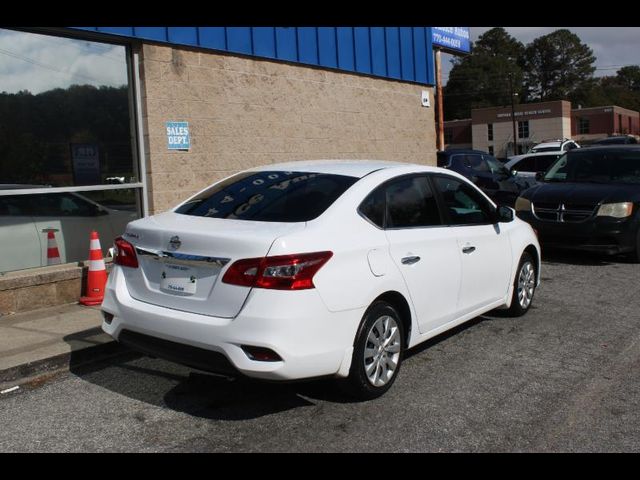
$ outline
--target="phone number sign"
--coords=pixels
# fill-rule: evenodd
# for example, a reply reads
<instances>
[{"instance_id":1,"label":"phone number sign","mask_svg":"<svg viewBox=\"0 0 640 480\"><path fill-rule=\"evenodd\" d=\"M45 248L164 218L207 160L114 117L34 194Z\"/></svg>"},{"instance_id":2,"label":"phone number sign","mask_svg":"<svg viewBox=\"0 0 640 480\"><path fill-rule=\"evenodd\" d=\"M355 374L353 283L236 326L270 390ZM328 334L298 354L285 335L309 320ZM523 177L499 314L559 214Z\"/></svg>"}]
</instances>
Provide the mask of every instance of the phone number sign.
<instances>
[{"instance_id":1,"label":"phone number sign","mask_svg":"<svg viewBox=\"0 0 640 480\"><path fill-rule=\"evenodd\" d=\"M437 46L453 52L470 53L470 34L469 27L432 27L432 42L434 46Z\"/></svg>"}]
</instances>

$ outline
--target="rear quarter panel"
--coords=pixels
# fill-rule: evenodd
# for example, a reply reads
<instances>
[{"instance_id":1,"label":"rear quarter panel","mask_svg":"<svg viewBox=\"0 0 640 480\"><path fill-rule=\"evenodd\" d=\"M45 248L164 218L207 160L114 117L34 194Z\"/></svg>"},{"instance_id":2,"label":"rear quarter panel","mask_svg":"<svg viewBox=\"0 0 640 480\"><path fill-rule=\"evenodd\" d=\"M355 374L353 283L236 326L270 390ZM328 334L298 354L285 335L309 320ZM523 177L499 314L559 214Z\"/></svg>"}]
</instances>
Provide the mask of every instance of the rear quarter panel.
<instances>
[{"instance_id":1,"label":"rear quarter panel","mask_svg":"<svg viewBox=\"0 0 640 480\"><path fill-rule=\"evenodd\" d=\"M361 308L370 305L376 297L388 291L396 291L402 294L411 306L408 293L404 281L389 254L388 240L383 230L378 228L362 217L357 210L363 199L378 185L388 179L400 174L415 171L415 166L387 169L371 174L359 180L319 217L309 222L304 231L288 234L277 239L268 254L275 255L331 250L334 256L314 275L314 283L324 303L331 312Z\"/></svg>"}]
</instances>

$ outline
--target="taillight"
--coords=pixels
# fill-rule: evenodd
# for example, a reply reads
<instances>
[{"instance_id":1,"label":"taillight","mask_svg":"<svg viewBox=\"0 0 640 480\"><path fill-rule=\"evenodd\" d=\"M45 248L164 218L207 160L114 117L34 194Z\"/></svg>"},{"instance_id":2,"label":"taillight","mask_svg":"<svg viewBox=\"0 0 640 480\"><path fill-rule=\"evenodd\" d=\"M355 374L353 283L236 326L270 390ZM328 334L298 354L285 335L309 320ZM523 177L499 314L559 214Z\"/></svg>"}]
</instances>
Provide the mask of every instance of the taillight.
<instances>
[{"instance_id":1,"label":"taillight","mask_svg":"<svg viewBox=\"0 0 640 480\"><path fill-rule=\"evenodd\" d=\"M115 250L114 263L118 265L125 266L133 268L138 268L138 262L136 253L134 245L120 237L115 239L114 244Z\"/></svg>"},{"instance_id":2,"label":"taillight","mask_svg":"<svg viewBox=\"0 0 640 480\"><path fill-rule=\"evenodd\" d=\"M333 253L329 251L319 252L238 260L231 265L223 277L222 282L235 285L269 289L292 290L310 289L314 288L313 277L322 266L332 257Z\"/></svg>"}]
</instances>

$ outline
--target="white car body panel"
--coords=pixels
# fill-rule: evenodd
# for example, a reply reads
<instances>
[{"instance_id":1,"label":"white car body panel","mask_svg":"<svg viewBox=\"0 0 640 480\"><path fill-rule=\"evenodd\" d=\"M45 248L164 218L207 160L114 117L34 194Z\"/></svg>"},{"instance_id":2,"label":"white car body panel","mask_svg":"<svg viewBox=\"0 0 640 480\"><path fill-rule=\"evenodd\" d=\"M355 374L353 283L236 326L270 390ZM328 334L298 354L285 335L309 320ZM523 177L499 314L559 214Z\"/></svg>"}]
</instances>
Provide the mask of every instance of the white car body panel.
<instances>
[{"instance_id":1,"label":"white car body panel","mask_svg":"<svg viewBox=\"0 0 640 480\"><path fill-rule=\"evenodd\" d=\"M0 256L0 272L12 271L22 269L38 267L46 264L46 233L44 236L44 264L42 262L42 251L43 247L41 243L42 233L37 230L31 216L0 216L0 237L2 241L3 252Z\"/></svg>"},{"instance_id":2,"label":"white car body panel","mask_svg":"<svg viewBox=\"0 0 640 480\"><path fill-rule=\"evenodd\" d=\"M275 239L287 233L306 228L304 223L291 223L257 222L188 216L168 211L155 216L141 219L129 224L126 230L125 239L137 247L164 251L169 250L169 240L176 235L181 241L180 253L186 255L209 256L227 260L226 266L242 258L262 257L267 255ZM139 269L125 269L125 276L132 297L147 303L168 306L173 309L226 318L234 318L243 305L251 288L221 283L221 268L193 266L190 271L196 278L196 290L193 294L178 295L162 287L162 273L171 274L165 263L158 262L150 256L138 255Z\"/></svg>"},{"instance_id":3,"label":"white car body panel","mask_svg":"<svg viewBox=\"0 0 640 480\"><path fill-rule=\"evenodd\" d=\"M216 283L209 286L216 295L215 301L155 292L145 275L145 267L136 269L115 265L107 284L102 310L114 316L110 322L103 322L103 330L115 338L125 329L176 342L223 353L242 374L262 379L287 380L329 375L348 376L355 337L365 311L380 296L392 292L404 298L411 316L407 345L411 347L491 309L508 306L517 265L525 248L532 246L540 253L538 241L530 226L517 218L506 224L460 227L437 227L382 230L357 213L358 206L371 191L387 180L408 173L428 172L450 175L472 185L459 174L441 168L385 162L349 162L327 161L268 165L258 170L338 173L361 177L317 218L303 224L258 222L187 216L171 212L131 223L127 228L126 240L140 247L163 249L173 234L186 240L180 250L190 254L224 256L231 259L216 275L219 280L235 259L325 251L333 251L333 256L313 277L314 289L294 291L269 290ZM282 356L282 361L266 362L250 360L239 345L249 345L270 348ZM408 255L421 256L421 262L406 266L401 260ZM466 256L461 250L468 243L476 246L476 251Z\"/></svg>"},{"instance_id":4,"label":"white car body panel","mask_svg":"<svg viewBox=\"0 0 640 480\"><path fill-rule=\"evenodd\" d=\"M508 281L513 264L512 255L508 232L504 225L480 225L453 227L451 230L455 231L458 244L457 251L461 254L462 273L457 310L458 315L463 315L503 299L508 289ZM476 248L473 252L467 254L462 252L464 248Z\"/></svg>"},{"instance_id":5,"label":"white car body panel","mask_svg":"<svg viewBox=\"0 0 640 480\"><path fill-rule=\"evenodd\" d=\"M450 229L438 227L431 228L391 229L386 231L389 244L389 250L396 268L401 272L417 315L419 331L424 334L457 318L457 312L462 273L461 259L457 243L452 241ZM421 259L413 264L402 264L402 258L417 256ZM433 276L432 272L441 272Z\"/></svg>"}]
</instances>

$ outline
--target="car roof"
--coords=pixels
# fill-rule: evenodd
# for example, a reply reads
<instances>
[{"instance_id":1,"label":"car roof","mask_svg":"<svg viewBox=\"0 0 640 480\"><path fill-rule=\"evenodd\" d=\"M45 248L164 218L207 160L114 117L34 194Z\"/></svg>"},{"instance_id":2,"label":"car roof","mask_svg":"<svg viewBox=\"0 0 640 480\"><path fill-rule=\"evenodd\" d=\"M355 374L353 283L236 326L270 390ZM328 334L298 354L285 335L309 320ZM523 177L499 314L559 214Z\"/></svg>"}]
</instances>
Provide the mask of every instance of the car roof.
<instances>
[{"instance_id":1,"label":"car roof","mask_svg":"<svg viewBox=\"0 0 640 480\"><path fill-rule=\"evenodd\" d=\"M46 185L26 184L0 184L0 190L17 189L43 188L47 188L51 186L50 185Z\"/></svg>"},{"instance_id":2,"label":"car roof","mask_svg":"<svg viewBox=\"0 0 640 480\"><path fill-rule=\"evenodd\" d=\"M558 146L562 144L564 142L562 141L550 141L546 142L542 142L535 145L534 146L533 148L544 147Z\"/></svg>"},{"instance_id":3,"label":"car roof","mask_svg":"<svg viewBox=\"0 0 640 480\"><path fill-rule=\"evenodd\" d=\"M612 136L597 140L592 144L594 145L598 145L603 144L614 143L622 141L627 141L631 142L631 141L635 140L635 138L631 136L627 135L621 135L617 136Z\"/></svg>"},{"instance_id":4,"label":"car roof","mask_svg":"<svg viewBox=\"0 0 640 480\"><path fill-rule=\"evenodd\" d=\"M590 145L584 148L585 151L631 151L640 151L640 144L610 144L608 145ZM580 149L578 150L574 150L566 153L571 153L575 154L584 149Z\"/></svg>"},{"instance_id":5,"label":"car roof","mask_svg":"<svg viewBox=\"0 0 640 480\"><path fill-rule=\"evenodd\" d=\"M251 171L286 171L334 174L361 178L375 171L383 169L396 168L411 166L426 167L426 165L412 164L392 161L374 160L305 160L271 164L251 169Z\"/></svg>"}]
</instances>

